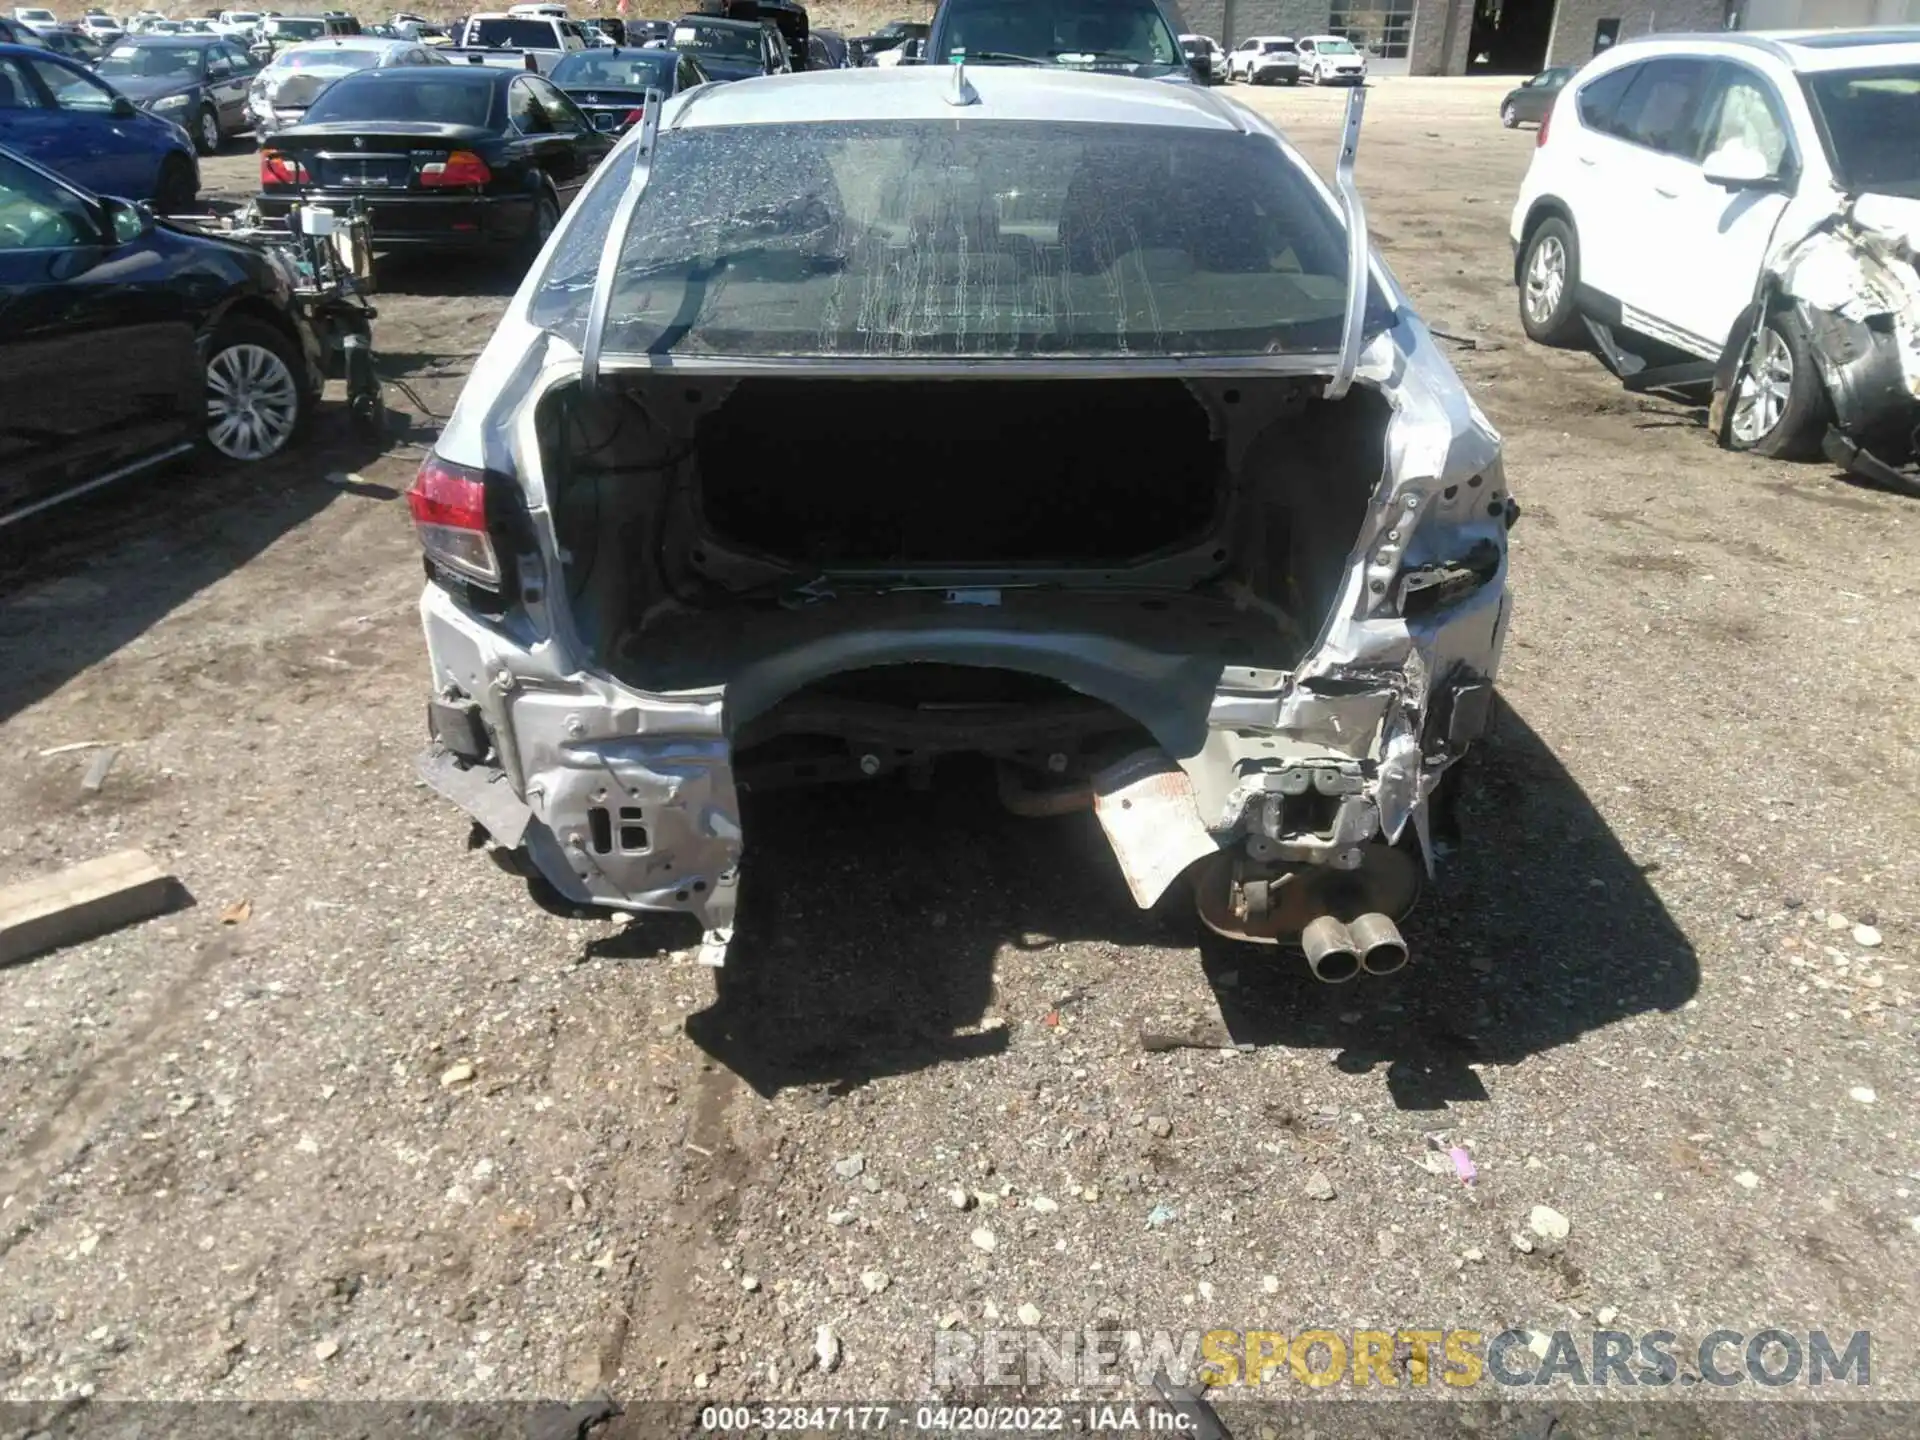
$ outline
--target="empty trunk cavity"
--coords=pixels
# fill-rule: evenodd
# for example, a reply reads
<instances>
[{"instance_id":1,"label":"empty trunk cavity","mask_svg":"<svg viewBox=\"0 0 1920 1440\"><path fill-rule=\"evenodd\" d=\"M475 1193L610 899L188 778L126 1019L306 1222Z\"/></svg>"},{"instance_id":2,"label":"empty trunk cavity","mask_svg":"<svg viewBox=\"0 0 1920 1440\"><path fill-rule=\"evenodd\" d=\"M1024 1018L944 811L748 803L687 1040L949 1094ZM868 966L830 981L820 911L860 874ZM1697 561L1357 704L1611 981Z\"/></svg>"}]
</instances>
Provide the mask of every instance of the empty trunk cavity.
<instances>
[{"instance_id":1,"label":"empty trunk cavity","mask_svg":"<svg viewBox=\"0 0 1920 1440\"><path fill-rule=\"evenodd\" d=\"M593 396L565 387L548 396L539 416L544 474L563 571L554 581L592 663L639 690L670 692L725 686L728 729L742 741L790 744L795 730L770 719L789 697L846 699L829 678L870 671L924 712L931 667L1035 682L996 701L1009 713L1058 714L1061 697L1098 701L1179 755L1201 744L1213 695L1229 672L1282 672L1299 664L1339 590L1367 505L1383 474L1388 405L1364 387L1328 402L1315 381L724 378L647 376L612 380Z\"/></svg>"},{"instance_id":2,"label":"empty trunk cavity","mask_svg":"<svg viewBox=\"0 0 1920 1440\"><path fill-rule=\"evenodd\" d=\"M1226 488L1224 457L1205 410L1179 381L897 381L748 379L698 421L701 508L716 540L802 567L884 567L1119 564L1203 535L1215 522Z\"/></svg>"}]
</instances>

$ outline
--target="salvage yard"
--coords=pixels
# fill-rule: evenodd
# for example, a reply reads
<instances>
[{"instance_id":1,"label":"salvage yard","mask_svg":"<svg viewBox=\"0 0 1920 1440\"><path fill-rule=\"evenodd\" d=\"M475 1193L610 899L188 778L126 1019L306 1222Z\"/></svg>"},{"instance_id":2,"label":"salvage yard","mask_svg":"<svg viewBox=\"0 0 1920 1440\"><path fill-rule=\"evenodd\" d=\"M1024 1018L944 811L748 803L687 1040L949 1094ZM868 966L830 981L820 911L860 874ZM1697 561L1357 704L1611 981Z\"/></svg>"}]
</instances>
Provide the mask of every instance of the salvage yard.
<instances>
[{"instance_id":1,"label":"salvage yard","mask_svg":"<svg viewBox=\"0 0 1920 1440\"><path fill-rule=\"evenodd\" d=\"M1472 1327L1872 1331L1877 1393L1920 1394L1920 1115L1913 1083L1920 970L1920 758L1915 501L1711 446L1696 411L1623 392L1593 357L1528 345L1517 321L1506 220L1533 141L1495 118L1504 81L1376 82L1358 164L1375 238L1504 440L1519 505L1498 733L1482 748L1441 882L1405 926L1414 961L1396 977L1318 986L1298 958L1208 940L1183 904L1138 912L1091 816L1020 820L999 809L989 770L954 765L927 795L898 784L785 792L750 803L741 918L724 972L700 967L690 926L550 916L413 774L425 736L419 551L400 496L515 282L500 270L415 259L383 266L375 344L401 431L382 454L328 405L309 443L259 470L180 472L96 496L0 541L0 884L134 846L171 868L193 901L165 917L0 970L0 1392L10 1397L329 1397L916 1398L928 1393L938 1329L1015 1323L1126 1328ZM1344 94L1235 87L1330 172ZM246 194L258 164L244 140L204 167L210 193Z\"/></svg>"}]
</instances>

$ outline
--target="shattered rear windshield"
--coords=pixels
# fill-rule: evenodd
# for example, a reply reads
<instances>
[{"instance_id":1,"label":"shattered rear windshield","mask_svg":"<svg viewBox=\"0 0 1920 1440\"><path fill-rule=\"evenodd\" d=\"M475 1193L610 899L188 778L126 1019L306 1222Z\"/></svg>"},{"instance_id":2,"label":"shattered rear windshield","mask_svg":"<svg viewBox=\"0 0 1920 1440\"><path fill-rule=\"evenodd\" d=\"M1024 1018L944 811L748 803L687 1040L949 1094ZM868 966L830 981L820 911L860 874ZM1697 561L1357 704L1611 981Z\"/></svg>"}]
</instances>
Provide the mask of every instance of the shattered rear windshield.
<instances>
[{"instance_id":1,"label":"shattered rear windshield","mask_svg":"<svg viewBox=\"0 0 1920 1440\"><path fill-rule=\"evenodd\" d=\"M1831 162L1842 187L1853 193L1874 192L1920 199L1920 65L1815 73L1804 80L1826 134Z\"/></svg>"},{"instance_id":2,"label":"shattered rear windshield","mask_svg":"<svg viewBox=\"0 0 1920 1440\"><path fill-rule=\"evenodd\" d=\"M884 121L705 128L662 134L646 191L622 247L603 345L604 353L747 356L1156 356L1245 355L1338 350L1345 302L1346 234L1334 211L1282 151L1262 136L1155 126L1018 122ZM616 160L581 199L531 306L531 319L581 345L599 256L628 166ZM1378 288L1371 294L1369 332L1389 323Z\"/></svg>"}]
</instances>

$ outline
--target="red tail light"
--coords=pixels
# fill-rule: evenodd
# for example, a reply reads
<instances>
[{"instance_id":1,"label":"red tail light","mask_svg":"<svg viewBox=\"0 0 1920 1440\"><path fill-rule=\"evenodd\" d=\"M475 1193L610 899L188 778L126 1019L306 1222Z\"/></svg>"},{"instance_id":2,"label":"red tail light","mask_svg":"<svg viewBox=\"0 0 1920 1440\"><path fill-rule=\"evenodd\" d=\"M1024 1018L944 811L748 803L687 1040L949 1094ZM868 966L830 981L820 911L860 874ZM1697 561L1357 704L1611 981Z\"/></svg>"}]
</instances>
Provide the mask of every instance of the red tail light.
<instances>
[{"instance_id":1,"label":"red tail light","mask_svg":"<svg viewBox=\"0 0 1920 1440\"><path fill-rule=\"evenodd\" d=\"M628 111L622 121L622 126L630 126L641 122L644 117L644 107L637 107Z\"/></svg>"},{"instance_id":2,"label":"red tail light","mask_svg":"<svg viewBox=\"0 0 1920 1440\"><path fill-rule=\"evenodd\" d=\"M484 472L449 462L430 451L406 496L422 547L429 560L465 578L493 588L501 584L501 571L487 524Z\"/></svg>"},{"instance_id":3,"label":"red tail light","mask_svg":"<svg viewBox=\"0 0 1920 1440\"><path fill-rule=\"evenodd\" d=\"M492 180L490 169L478 155L470 151L457 150L450 153L444 162L431 162L421 166L420 181L421 186L437 188L484 186Z\"/></svg>"},{"instance_id":4,"label":"red tail light","mask_svg":"<svg viewBox=\"0 0 1920 1440\"><path fill-rule=\"evenodd\" d=\"M260 181L263 186L308 184L312 177L300 161L275 150L265 149L260 152Z\"/></svg>"},{"instance_id":5,"label":"red tail light","mask_svg":"<svg viewBox=\"0 0 1920 1440\"><path fill-rule=\"evenodd\" d=\"M1547 141L1550 123L1553 111L1553 104L1551 103L1543 114L1536 133L1536 148L1543 146Z\"/></svg>"}]
</instances>

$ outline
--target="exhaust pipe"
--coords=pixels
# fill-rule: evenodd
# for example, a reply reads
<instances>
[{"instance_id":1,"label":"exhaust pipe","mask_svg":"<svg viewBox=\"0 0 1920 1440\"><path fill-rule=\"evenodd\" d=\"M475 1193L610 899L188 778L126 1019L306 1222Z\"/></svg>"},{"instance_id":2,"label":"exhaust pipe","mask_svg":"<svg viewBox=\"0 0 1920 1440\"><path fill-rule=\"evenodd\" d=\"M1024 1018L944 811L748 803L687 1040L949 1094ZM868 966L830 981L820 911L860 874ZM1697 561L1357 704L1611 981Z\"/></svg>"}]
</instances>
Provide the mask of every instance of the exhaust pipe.
<instances>
[{"instance_id":1,"label":"exhaust pipe","mask_svg":"<svg viewBox=\"0 0 1920 1440\"><path fill-rule=\"evenodd\" d=\"M1314 977L1324 983L1341 983L1353 979L1361 969L1361 956L1353 936L1346 925L1332 915L1322 915L1306 926L1302 932L1301 941L1309 968Z\"/></svg>"},{"instance_id":2,"label":"exhaust pipe","mask_svg":"<svg viewBox=\"0 0 1920 1440\"><path fill-rule=\"evenodd\" d=\"M1409 962L1409 952L1406 943L1393 920L1384 914L1370 913L1361 916L1346 927L1352 945L1359 955L1359 964L1369 975L1382 976L1397 972Z\"/></svg>"}]
</instances>

